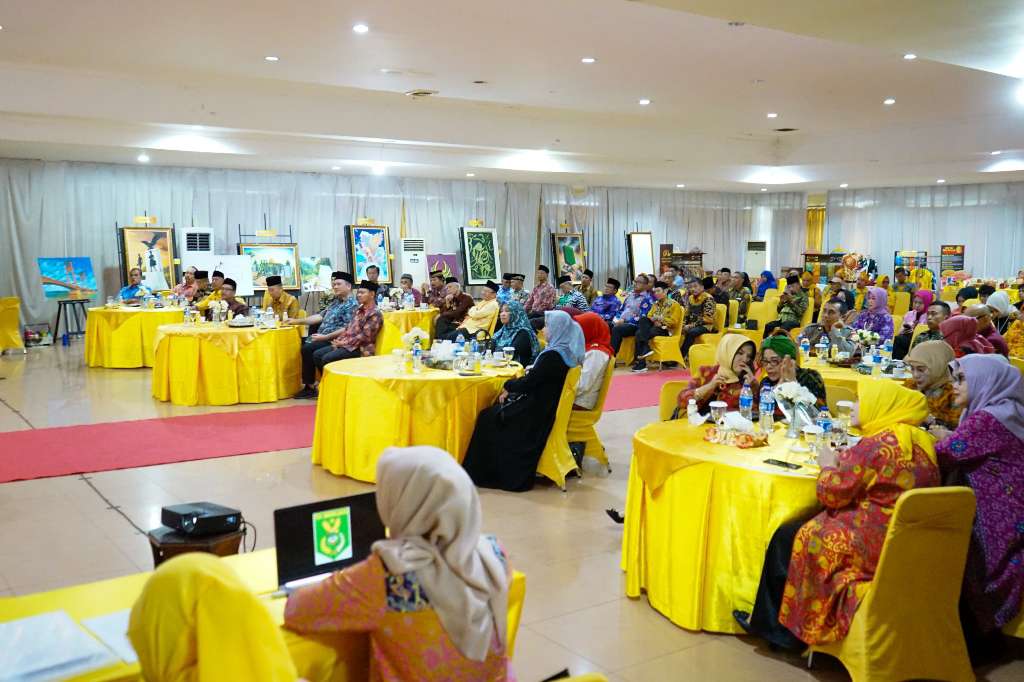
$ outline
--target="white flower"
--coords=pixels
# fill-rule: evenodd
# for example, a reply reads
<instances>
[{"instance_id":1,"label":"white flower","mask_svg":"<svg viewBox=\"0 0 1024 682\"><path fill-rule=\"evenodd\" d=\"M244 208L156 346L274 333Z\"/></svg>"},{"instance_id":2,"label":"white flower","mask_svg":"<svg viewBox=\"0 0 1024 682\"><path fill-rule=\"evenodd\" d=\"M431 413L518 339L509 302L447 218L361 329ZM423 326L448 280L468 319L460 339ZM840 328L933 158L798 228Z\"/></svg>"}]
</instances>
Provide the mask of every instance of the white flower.
<instances>
[{"instance_id":1,"label":"white flower","mask_svg":"<svg viewBox=\"0 0 1024 682\"><path fill-rule=\"evenodd\" d=\"M403 335L401 339L404 346L411 348L415 343L416 340L426 341L430 338L428 333L418 327L414 327L410 331Z\"/></svg>"},{"instance_id":2,"label":"white flower","mask_svg":"<svg viewBox=\"0 0 1024 682\"><path fill-rule=\"evenodd\" d=\"M816 404L816 398L808 389L793 380L792 382L785 382L775 387L774 393L790 403L795 404L812 405Z\"/></svg>"}]
</instances>

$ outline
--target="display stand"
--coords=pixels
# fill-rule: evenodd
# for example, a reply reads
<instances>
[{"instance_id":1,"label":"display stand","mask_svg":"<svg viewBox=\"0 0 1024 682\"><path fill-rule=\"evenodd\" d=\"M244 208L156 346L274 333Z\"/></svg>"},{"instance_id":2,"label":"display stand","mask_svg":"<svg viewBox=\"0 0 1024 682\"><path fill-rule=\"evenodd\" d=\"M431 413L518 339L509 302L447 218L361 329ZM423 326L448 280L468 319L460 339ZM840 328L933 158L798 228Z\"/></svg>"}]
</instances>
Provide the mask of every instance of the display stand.
<instances>
[{"instance_id":1,"label":"display stand","mask_svg":"<svg viewBox=\"0 0 1024 682\"><path fill-rule=\"evenodd\" d=\"M671 264L678 269L684 278L690 278L699 279L704 277L703 258L704 252L698 252L679 253L672 253Z\"/></svg>"},{"instance_id":2,"label":"display stand","mask_svg":"<svg viewBox=\"0 0 1024 682\"><path fill-rule=\"evenodd\" d=\"M80 337L85 335L85 322L87 314L86 305L89 301L88 299L63 299L58 301L58 311L54 327L54 338L61 337L60 326L63 317L66 332L70 337Z\"/></svg>"},{"instance_id":3,"label":"display stand","mask_svg":"<svg viewBox=\"0 0 1024 682\"><path fill-rule=\"evenodd\" d=\"M837 252L835 253L813 253L809 252L803 254L804 258L804 263L803 270L812 273L820 283L825 284L835 275L836 271L843 267L842 261L846 254Z\"/></svg>"}]
</instances>

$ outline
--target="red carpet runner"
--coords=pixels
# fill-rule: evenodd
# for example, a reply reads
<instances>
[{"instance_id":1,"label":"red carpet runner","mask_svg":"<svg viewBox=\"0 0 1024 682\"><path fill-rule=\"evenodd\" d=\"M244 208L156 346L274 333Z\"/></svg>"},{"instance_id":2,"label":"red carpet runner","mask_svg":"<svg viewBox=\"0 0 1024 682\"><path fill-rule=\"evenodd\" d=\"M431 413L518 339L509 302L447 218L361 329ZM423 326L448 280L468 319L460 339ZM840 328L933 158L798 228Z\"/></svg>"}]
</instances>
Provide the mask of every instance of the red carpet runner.
<instances>
[{"instance_id":1,"label":"red carpet runner","mask_svg":"<svg viewBox=\"0 0 1024 682\"><path fill-rule=\"evenodd\" d=\"M655 406L659 404L659 398L662 385L668 381L688 380L691 376L687 370L656 371L652 370L647 373L641 374L617 374L613 376L611 385L604 407L605 411L615 411Z\"/></svg>"},{"instance_id":2,"label":"red carpet runner","mask_svg":"<svg viewBox=\"0 0 1024 682\"><path fill-rule=\"evenodd\" d=\"M311 445L316 404L298 406L178 417L16 431L0 433L0 482L5 482L154 465L305 447Z\"/></svg>"}]
</instances>

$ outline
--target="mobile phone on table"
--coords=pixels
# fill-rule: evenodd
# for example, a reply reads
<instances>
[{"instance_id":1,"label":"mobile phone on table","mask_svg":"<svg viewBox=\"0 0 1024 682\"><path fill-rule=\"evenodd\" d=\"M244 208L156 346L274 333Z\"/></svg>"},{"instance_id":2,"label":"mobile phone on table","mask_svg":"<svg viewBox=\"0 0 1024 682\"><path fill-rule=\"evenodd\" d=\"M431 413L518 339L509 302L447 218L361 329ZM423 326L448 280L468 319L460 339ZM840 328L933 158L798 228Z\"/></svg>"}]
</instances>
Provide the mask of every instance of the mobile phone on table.
<instances>
[{"instance_id":1,"label":"mobile phone on table","mask_svg":"<svg viewBox=\"0 0 1024 682\"><path fill-rule=\"evenodd\" d=\"M775 466L779 466L793 470L801 468L801 465L796 464L772 458L764 460L765 463Z\"/></svg>"}]
</instances>

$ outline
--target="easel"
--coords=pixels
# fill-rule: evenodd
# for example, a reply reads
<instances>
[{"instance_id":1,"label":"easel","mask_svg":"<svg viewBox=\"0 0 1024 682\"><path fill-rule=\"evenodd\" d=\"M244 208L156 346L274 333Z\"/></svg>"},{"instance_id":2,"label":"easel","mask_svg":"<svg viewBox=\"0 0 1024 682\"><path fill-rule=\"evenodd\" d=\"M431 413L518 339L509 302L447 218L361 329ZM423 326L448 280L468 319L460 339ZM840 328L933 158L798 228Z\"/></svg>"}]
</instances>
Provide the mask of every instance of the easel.
<instances>
[{"instance_id":1,"label":"easel","mask_svg":"<svg viewBox=\"0 0 1024 682\"><path fill-rule=\"evenodd\" d=\"M86 304L90 301L86 299L60 299L58 303L58 311L54 327L53 339L61 338L60 325L63 316L65 327L65 332L71 337L80 337L85 335Z\"/></svg>"},{"instance_id":2,"label":"easel","mask_svg":"<svg viewBox=\"0 0 1024 682\"><path fill-rule=\"evenodd\" d=\"M241 254L241 244L285 244L296 243L293 237L293 228L289 223L286 241L283 235L279 235L277 230L268 226L267 214L263 213L263 229L259 229L252 233L244 233L242 225L238 223L238 247ZM259 293L246 297L246 304L251 305L262 303L262 298ZM299 282L299 289L294 291L301 295L301 272L297 272L296 277ZM296 265L301 271L301 262Z\"/></svg>"}]
</instances>

